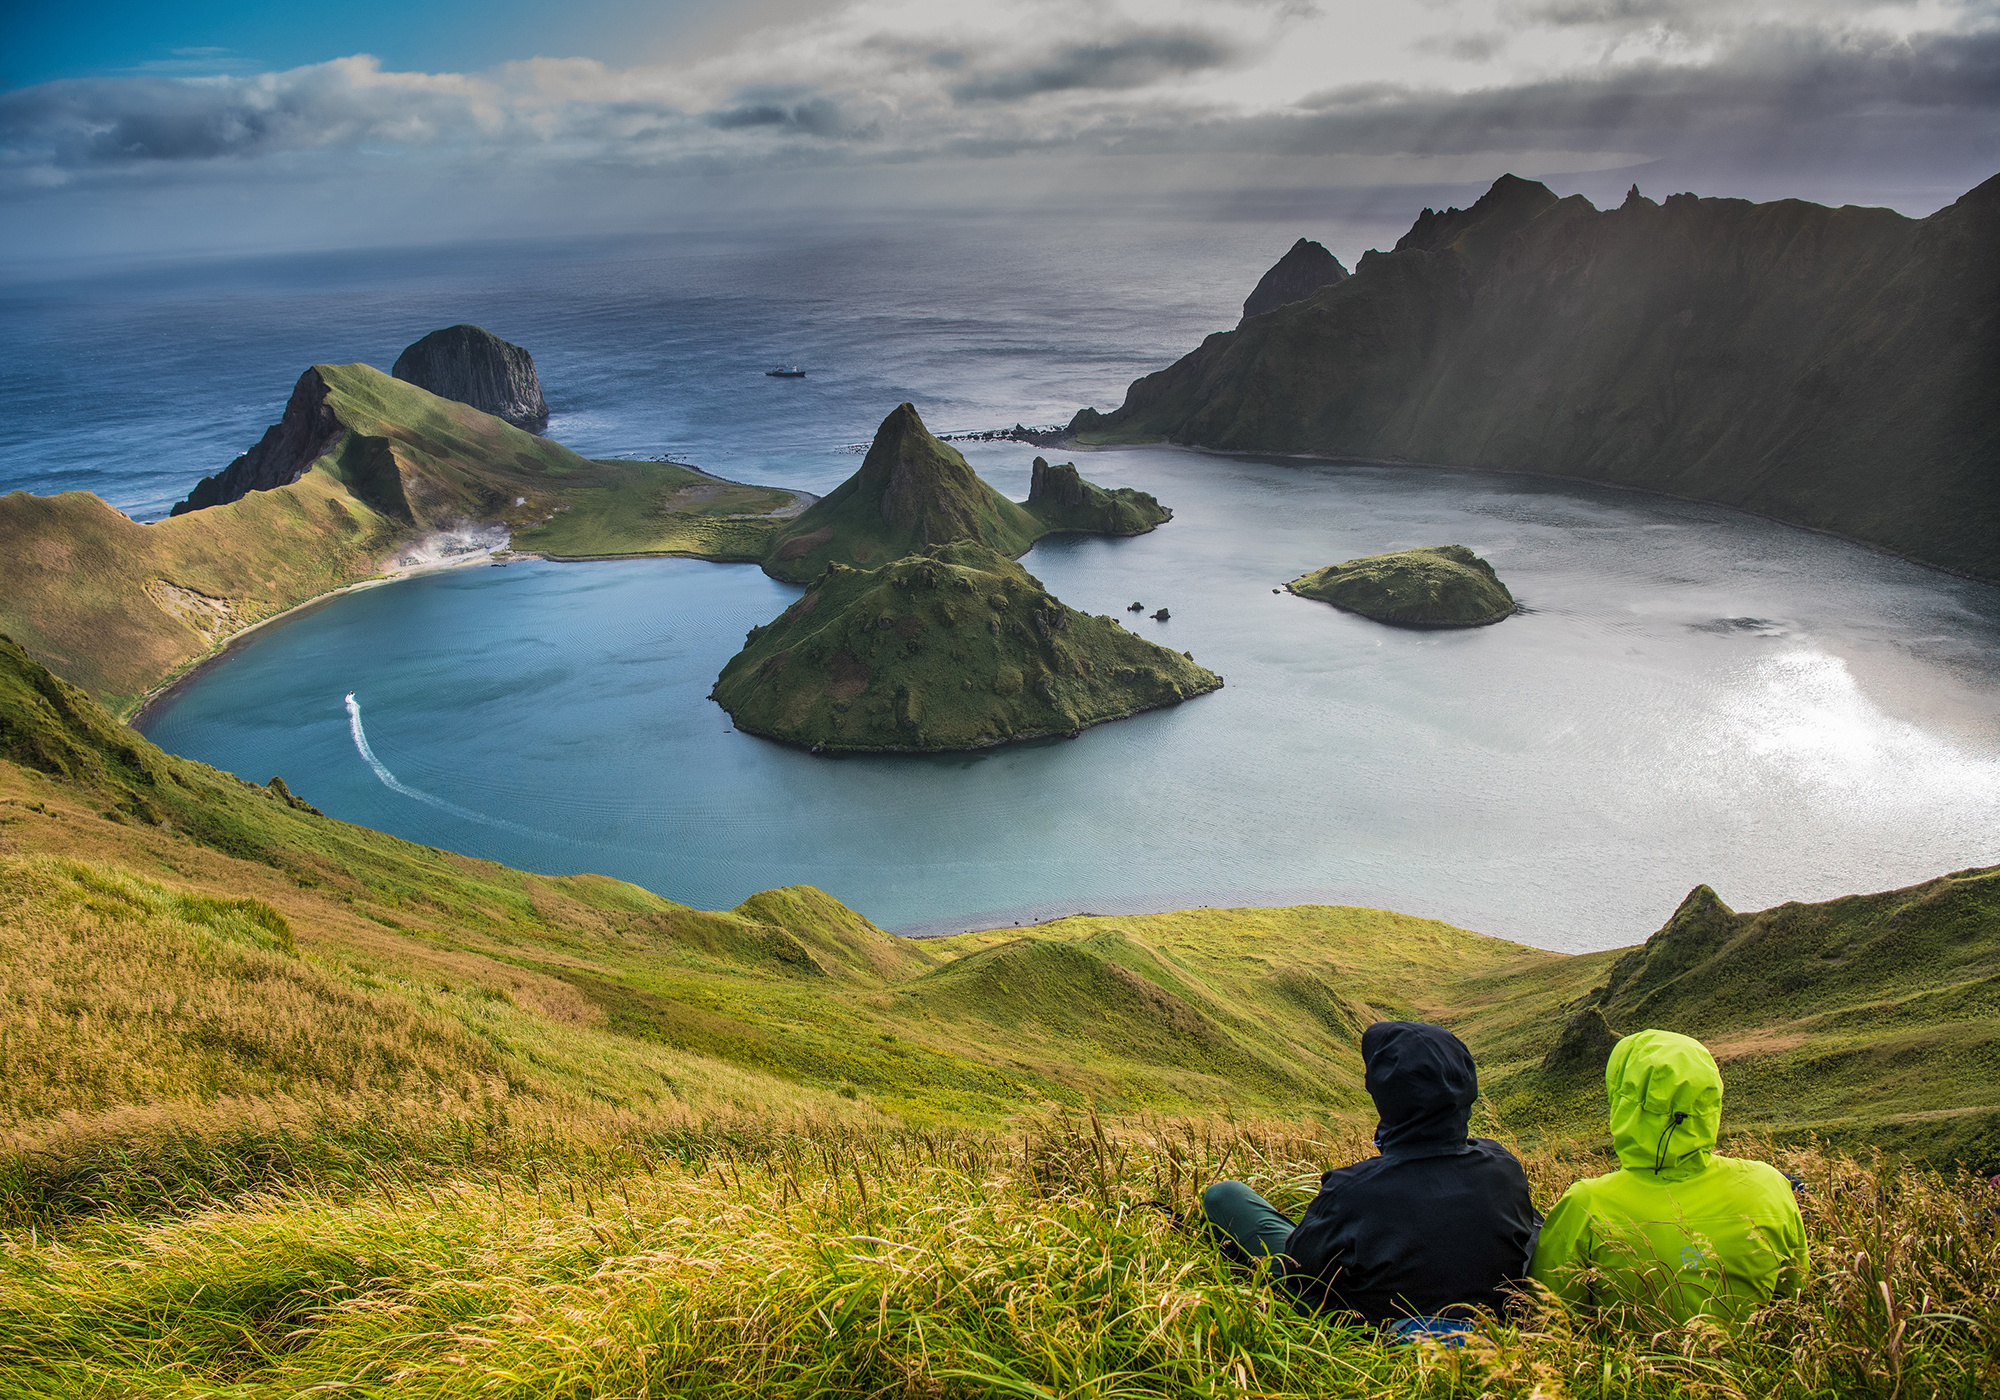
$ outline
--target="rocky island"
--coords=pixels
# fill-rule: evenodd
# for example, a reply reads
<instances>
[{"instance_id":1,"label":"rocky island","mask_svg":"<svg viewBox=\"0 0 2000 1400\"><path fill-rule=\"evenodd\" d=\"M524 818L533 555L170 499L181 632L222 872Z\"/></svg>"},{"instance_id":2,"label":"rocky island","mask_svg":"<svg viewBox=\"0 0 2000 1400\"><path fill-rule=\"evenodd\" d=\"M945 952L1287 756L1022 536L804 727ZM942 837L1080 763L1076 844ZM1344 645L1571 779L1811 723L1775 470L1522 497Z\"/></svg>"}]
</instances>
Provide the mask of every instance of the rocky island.
<instances>
[{"instance_id":1,"label":"rocky island","mask_svg":"<svg viewBox=\"0 0 2000 1400\"><path fill-rule=\"evenodd\" d=\"M1658 203L1634 190L1613 210L1507 175L1468 209L1425 210L1391 251L1365 253L1352 275L1271 308L1255 295L1239 327L1212 335L1176 364L1134 382L1118 410L1079 412L1070 431L1083 444L1161 441L1232 451L1411 461L1582 478L1721 503L1837 534L1979 578L2000 579L2000 475L1993 471L2000 419L1994 372L2000 353L2000 176L1921 220L1887 209L1673 195Z\"/></svg>"},{"instance_id":2,"label":"rocky island","mask_svg":"<svg viewBox=\"0 0 2000 1400\"><path fill-rule=\"evenodd\" d=\"M547 426L549 415L531 353L477 326L461 324L430 333L407 347L392 365L391 375L443 398L461 402L502 419L519 428L537 433Z\"/></svg>"},{"instance_id":3,"label":"rocky island","mask_svg":"<svg viewBox=\"0 0 2000 1400\"><path fill-rule=\"evenodd\" d=\"M879 427L858 471L793 520L780 527L764 560L764 571L781 580L800 583L817 577L830 562L870 569L938 544L959 540L977 540L1009 558L1019 557L1040 537L1061 531L1130 536L1148 531L1172 516L1149 495L1126 488L1107 490L1082 480L1072 464L1052 469L1042 461L1026 506L1009 500L978 476L958 451L929 432L914 406L906 402L891 412Z\"/></svg>"},{"instance_id":4,"label":"rocky island","mask_svg":"<svg viewBox=\"0 0 2000 1400\"><path fill-rule=\"evenodd\" d=\"M1499 622L1517 611L1516 601L1488 563L1463 545L1444 545L1369 556L1323 567L1292 581L1288 588L1295 595L1325 602L1379 622L1409 628L1456 628L1484 626Z\"/></svg>"},{"instance_id":5,"label":"rocky island","mask_svg":"<svg viewBox=\"0 0 2000 1400\"><path fill-rule=\"evenodd\" d=\"M778 619L749 633L743 650L724 667L711 694L742 730L821 751L906 752L978 749L1023 739L1065 735L1217 689L1223 680L1189 658L1135 636L1110 618L1089 616L1065 606L1020 566L983 541L962 540L927 548L870 570L831 563Z\"/></svg>"}]
</instances>

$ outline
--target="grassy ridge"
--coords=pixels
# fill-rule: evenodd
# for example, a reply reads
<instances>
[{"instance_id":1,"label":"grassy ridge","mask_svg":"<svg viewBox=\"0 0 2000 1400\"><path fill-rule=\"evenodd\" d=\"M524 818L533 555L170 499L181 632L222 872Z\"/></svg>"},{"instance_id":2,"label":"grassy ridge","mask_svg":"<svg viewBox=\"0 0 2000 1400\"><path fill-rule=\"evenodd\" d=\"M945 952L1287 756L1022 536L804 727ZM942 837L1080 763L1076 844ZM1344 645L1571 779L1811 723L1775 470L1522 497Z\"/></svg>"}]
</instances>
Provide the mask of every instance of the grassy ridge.
<instances>
[{"instance_id":1,"label":"grassy ridge","mask_svg":"<svg viewBox=\"0 0 2000 1400\"><path fill-rule=\"evenodd\" d=\"M1456 1023L1499 1084L1475 1124L1521 1142L1539 1204L1602 1163L1588 1099L1541 1065L1581 1012L1741 1027L1826 1006L1843 1034L1860 1007L1909 1029L1978 1021L1977 1005L1917 991L1990 982L1995 872L1968 872L1914 891L1736 916L1699 891L1647 948L1568 959L1383 911L1311 907L1089 918L911 944L812 889L771 890L724 914L691 910L614 880L536 877L319 817L299 798L163 754L11 645L0 646L0 1395L290 1396L318 1386L396 1395L779 1394L1404 1396L1987 1395L2000 1376L2000 1237L1981 1225L1994 1197L1968 1180L1796 1146L1735 1142L1806 1176L1814 1270L1807 1292L1738 1329L1608 1330L1546 1307L1497 1324L1463 1353L1382 1348L1368 1332L1300 1317L1137 1202L1190 1208L1206 1181L1238 1175L1295 1210L1326 1165L1366 1154L1357 1032L1381 1014ZM1730 1104L1769 1081L1755 1052L1729 1058Z\"/></svg>"}]
</instances>

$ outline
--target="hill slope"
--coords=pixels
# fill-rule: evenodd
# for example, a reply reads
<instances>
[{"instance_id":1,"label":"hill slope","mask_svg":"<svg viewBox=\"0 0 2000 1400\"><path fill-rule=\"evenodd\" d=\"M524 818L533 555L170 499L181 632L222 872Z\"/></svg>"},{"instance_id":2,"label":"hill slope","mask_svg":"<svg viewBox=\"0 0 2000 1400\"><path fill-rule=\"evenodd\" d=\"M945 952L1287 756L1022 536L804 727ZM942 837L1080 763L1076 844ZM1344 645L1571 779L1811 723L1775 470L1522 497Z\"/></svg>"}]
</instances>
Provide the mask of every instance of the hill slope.
<instances>
[{"instance_id":1,"label":"hill slope","mask_svg":"<svg viewBox=\"0 0 2000 1400\"><path fill-rule=\"evenodd\" d=\"M865 571L831 564L776 621L753 631L719 676L712 695L744 731L828 751L905 752L978 749L1009 741L1065 734L1206 693L1221 686L1221 679L1184 656L1135 636L1109 618L1087 616L1063 605L1026 571L984 544L960 540Z\"/></svg>"},{"instance_id":2,"label":"hill slope","mask_svg":"<svg viewBox=\"0 0 2000 1400\"><path fill-rule=\"evenodd\" d=\"M1041 536L1056 532L1141 534L1171 517L1151 496L1125 488L1110 492L1077 478L1073 468L1044 468L1036 475L1037 488L1026 507L1008 500L978 476L955 448L931 435L913 405L906 402L890 413L879 427L859 470L796 518L779 528L763 564L772 577L801 583L817 577L830 562L868 570L937 545L966 540L981 543L1012 559L1021 556Z\"/></svg>"},{"instance_id":3,"label":"hill slope","mask_svg":"<svg viewBox=\"0 0 2000 1400\"><path fill-rule=\"evenodd\" d=\"M1425 211L1391 253L1369 252L1350 277L1214 337L1170 368L1135 382L1118 411L1079 413L1071 429L1084 442L1172 441L1223 449L1399 459L1570 476L1719 502L1822 529L1987 579L2000 576L2000 296L2000 176L1922 221L1880 209L1672 196L1659 205L1636 194L1609 212L1508 175L1468 210Z\"/></svg>"},{"instance_id":4,"label":"hill slope","mask_svg":"<svg viewBox=\"0 0 2000 1400\"><path fill-rule=\"evenodd\" d=\"M794 508L795 494L739 487L663 462L592 462L558 444L362 365L317 365L302 374L282 419L251 452L196 489L188 508L159 524L140 524L88 493L0 496L0 629L123 716L134 711L149 690L218 649L231 635L330 591L393 571L410 548L455 533L445 551L502 543L517 530L523 547L575 553L679 552L731 558L758 557L779 514ZM436 560L438 550L417 548L412 560Z\"/></svg>"}]
</instances>

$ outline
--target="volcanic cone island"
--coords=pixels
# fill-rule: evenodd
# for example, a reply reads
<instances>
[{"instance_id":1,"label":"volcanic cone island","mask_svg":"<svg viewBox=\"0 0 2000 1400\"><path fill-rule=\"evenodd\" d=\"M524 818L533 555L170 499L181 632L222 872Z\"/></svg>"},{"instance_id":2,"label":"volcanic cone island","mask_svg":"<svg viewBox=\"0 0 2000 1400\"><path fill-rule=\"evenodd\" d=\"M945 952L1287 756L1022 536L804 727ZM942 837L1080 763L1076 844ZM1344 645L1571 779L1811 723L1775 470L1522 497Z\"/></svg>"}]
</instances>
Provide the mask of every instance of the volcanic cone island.
<instances>
[{"instance_id":1,"label":"volcanic cone island","mask_svg":"<svg viewBox=\"0 0 2000 1400\"><path fill-rule=\"evenodd\" d=\"M823 751L922 751L978 749L1016 740L1062 735L1218 689L1223 679L1182 655L1137 637L1109 618L1087 616L1060 603L1028 572L984 543L966 540L933 546L870 571L831 564L776 622L751 630L744 648L722 671L712 694L742 730Z\"/></svg>"},{"instance_id":2,"label":"volcanic cone island","mask_svg":"<svg viewBox=\"0 0 2000 1400\"><path fill-rule=\"evenodd\" d=\"M934 545L965 539L978 540L1010 558L1024 554L1036 540L1050 533L1142 534L1172 517L1151 495L1128 488L1109 490L1080 479L1073 465L1038 466L1028 503L1011 502L977 475L958 451L930 434L913 405L906 402L890 413L880 426L858 471L778 532L762 567L780 580L802 583L816 577L831 562L871 569Z\"/></svg>"}]
</instances>

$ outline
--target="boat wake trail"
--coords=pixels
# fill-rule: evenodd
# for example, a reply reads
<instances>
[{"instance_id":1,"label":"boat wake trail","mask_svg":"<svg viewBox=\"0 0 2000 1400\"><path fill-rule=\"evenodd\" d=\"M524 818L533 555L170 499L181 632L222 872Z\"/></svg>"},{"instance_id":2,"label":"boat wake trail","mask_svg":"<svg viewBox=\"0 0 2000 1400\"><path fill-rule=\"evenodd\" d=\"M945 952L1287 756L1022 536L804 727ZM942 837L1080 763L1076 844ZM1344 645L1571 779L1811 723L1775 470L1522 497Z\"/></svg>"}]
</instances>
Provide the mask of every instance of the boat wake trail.
<instances>
[{"instance_id":1,"label":"boat wake trail","mask_svg":"<svg viewBox=\"0 0 2000 1400\"><path fill-rule=\"evenodd\" d=\"M352 738L358 752L383 784L393 791L464 819L541 839L547 839L550 835L506 820L492 817L463 807L403 783L379 760L369 743L362 721L361 708L352 691L344 696Z\"/></svg>"}]
</instances>

